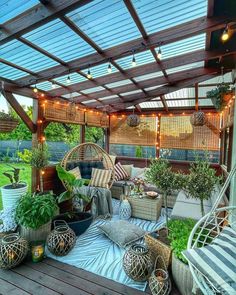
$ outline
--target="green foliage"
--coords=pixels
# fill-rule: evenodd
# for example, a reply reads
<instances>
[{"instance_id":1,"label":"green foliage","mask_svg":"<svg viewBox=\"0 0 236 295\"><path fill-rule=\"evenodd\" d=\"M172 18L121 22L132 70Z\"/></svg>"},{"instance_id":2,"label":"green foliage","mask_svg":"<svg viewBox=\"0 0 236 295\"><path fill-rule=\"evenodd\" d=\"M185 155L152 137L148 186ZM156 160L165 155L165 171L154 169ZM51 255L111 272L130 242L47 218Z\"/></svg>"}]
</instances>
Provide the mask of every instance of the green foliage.
<instances>
[{"instance_id":1,"label":"green foliage","mask_svg":"<svg viewBox=\"0 0 236 295\"><path fill-rule=\"evenodd\" d=\"M231 89L230 85L222 83L223 84L219 84L215 89L211 89L213 90L207 92L207 98L211 99L213 103L216 108L216 109L220 111L224 109L224 108L227 104L227 101L224 100L224 95L229 94L231 93L233 89Z\"/></svg>"},{"instance_id":2,"label":"green foliage","mask_svg":"<svg viewBox=\"0 0 236 295\"><path fill-rule=\"evenodd\" d=\"M0 111L0 120L5 121L9 121L9 120L13 121L17 119L11 114L11 111L9 114L2 111L1 113Z\"/></svg>"},{"instance_id":3,"label":"green foliage","mask_svg":"<svg viewBox=\"0 0 236 295\"><path fill-rule=\"evenodd\" d=\"M86 131L85 138L86 142L90 142L97 143L101 140L103 139L104 133L103 129L98 127L86 127Z\"/></svg>"},{"instance_id":4,"label":"green foliage","mask_svg":"<svg viewBox=\"0 0 236 295\"><path fill-rule=\"evenodd\" d=\"M19 168L14 167L10 165L7 166L11 168L12 169L6 170L8 171L3 172L3 175L7 177L10 181L11 184L14 189L19 187L20 185L20 173L21 169Z\"/></svg>"},{"instance_id":5,"label":"green foliage","mask_svg":"<svg viewBox=\"0 0 236 295\"><path fill-rule=\"evenodd\" d=\"M39 144L37 148L33 148L32 151L32 156L30 162L31 166L37 168L37 169L41 169L47 166L48 164L49 154L47 146L44 144Z\"/></svg>"},{"instance_id":6,"label":"green foliage","mask_svg":"<svg viewBox=\"0 0 236 295\"><path fill-rule=\"evenodd\" d=\"M56 168L59 179L65 183L66 185L67 191L64 192L59 195L58 199L58 203L73 199L75 197L82 199L87 202L89 201L89 198L86 196L79 193L78 193L76 189L83 186L85 182L85 180L83 179L76 179L76 177L71 173L65 170L61 165L57 165Z\"/></svg>"},{"instance_id":7,"label":"green foliage","mask_svg":"<svg viewBox=\"0 0 236 295\"><path fill-rule=\"evenodd\" d=\"M168 238L170 241L170 245L172 250L176 257L185 263L187 263L187 261L182 254L182 251L186 250L189 237L190 234L196 222L194 220L190 219L185 219L181 220L175 219L169 221L168 224L169 233Z\"/></svg>"},{"instance_id":8,"label":"green foliage","mask_svg":"<svg viewBox=\"0 0 236 295\"><path fill-rule=\"evenodd\" d=\"M27 149L24 149L23 152L17 152L17 156L25 163L29 164L31 162L32 156L32 151Z\"/></svg>"},{"instance_id":9,"label":"green foliage","mask_svg":"<svg viewBox=\"0 0 236 295\"><path fill-rule=\"evenodd\" d=\"M33 229L37 229L51 220L55 215L58 209L55 198L52 194L36 195L34 194L32 195L28 193L21 198L16 209L16 222L21 225L25 227Z\"/></svg>"},{"instance_id":10,"label":"green foliage","mask_svg":"<svg viewBox=\"0 0 236 295\"><path fill-rule=\"evenodd\" d=\"M141 146L136 146L135 153L136 158L142 158L143 156L143 150Z\"/></svg>"}]
</instances>

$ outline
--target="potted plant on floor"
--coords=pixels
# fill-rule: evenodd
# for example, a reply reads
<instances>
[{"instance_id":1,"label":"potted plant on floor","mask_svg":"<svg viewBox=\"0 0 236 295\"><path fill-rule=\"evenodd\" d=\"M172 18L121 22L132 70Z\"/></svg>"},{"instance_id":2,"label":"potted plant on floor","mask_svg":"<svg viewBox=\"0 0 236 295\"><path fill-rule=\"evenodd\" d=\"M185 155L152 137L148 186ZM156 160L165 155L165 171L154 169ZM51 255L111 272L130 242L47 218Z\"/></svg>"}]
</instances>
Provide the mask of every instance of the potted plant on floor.
<instances>
[{"instance_id":1,"label":"potted plant on floor","mask_svg":"<svg viewBox=\"0 0 236 295\"><path fill-rule=\"evenodd\" d=\"M20 174L21 168L17 168L10 165L8 165L10 170L6 170L3 174L5 176L9 179L10 183L10 184L1 187L2 200L4 209L14 207L16 206L22 196L23 195L27 192L28 188L28 187L27 183L21 181L20 178Z\"/></svg>"},{"instance_id":2,"label":"potted plant on floor","mask_svg":"<svg viewBox=\"0 0 236 295\"><path fill-rule=\"evenodd\" d=\"M67 190L59 195L58 200L59 204L67 201L68 205L68 212L59 215L54 218L66 221L70 227L75 233L77 235L79 235L86 231L92 222L93 217L91 213L87 212L83 212L84 207L83 205L83 201L88 202L91 200L87 197L79 192L79 188L83 186L85 182L83 179L77 179L75 175L65 170L61 165L57 165L56 168L58 176L65 185ZM80 202L81 206L80 208L75 209L73 205L73 201Z\"/></svg>"},{"instance_id":3,"label":"potted plant on floor","mask_svg":"<svg viewBox=\"0 0 236 295\"><path fill-rule=\"evenodd\" d=\"M20 228L20 232L21 236L28 240L30 242L45 241L47 236L51 230L51 222L53 218L58 212L58 208L55 197L51 193L43 194L34 194L26 193L21 199L18 204L16 208L16 221L18 225L19 223Z\"/></svg>"}]
</instances>

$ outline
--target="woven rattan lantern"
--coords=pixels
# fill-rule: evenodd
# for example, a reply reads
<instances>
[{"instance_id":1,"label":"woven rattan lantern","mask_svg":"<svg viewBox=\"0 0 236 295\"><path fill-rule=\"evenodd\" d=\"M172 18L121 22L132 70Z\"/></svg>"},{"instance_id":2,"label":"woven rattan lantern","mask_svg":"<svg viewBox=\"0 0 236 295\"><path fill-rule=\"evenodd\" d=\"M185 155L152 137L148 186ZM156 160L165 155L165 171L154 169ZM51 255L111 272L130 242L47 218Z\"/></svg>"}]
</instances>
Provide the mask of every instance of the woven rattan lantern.
<instances>
[{"instance_id":1,"label":"woven rattan lantern","mask_svg":"<svg viewBox=\"0 0 236 295\"><path fill-rule=\"evenodd\" d=\"M197 111L193 113L190 118L190 123L194 126L202 126L206 124L206 117L204 112L200 111Z\"/></svg>"},{"instance_id":2,"label":"woven rattan lantern","mask_svg":"<svg viewBox=\"0 0 236 295\"><path fill-rule=\"evenodd\" d=\"M147 280L151 273L153 268L153 263L148 248L142 245L136 244L131 246L129 250L124 254L123 261L123 267L126 274L133 280L142 282Z\"/></svg>"},{"instance_id":3,"label":"woven rattan lantern","mask_svg":"<svg viewBox=\"0 0 236 295\"><path fill-rule=\"evenodd\" d=\"M55 220L54 223L54 229L49 235L46 243L49 251L53 254L57 256L64 256L68 254L71 251L75 244L76 240L76 236L74 232L68 225L65 221L61 220Z\"/></svg>"},{"instance_id":4,"label":"woven rattan lantern","mask_svg":"<svg viewBox=\"0 0 236 295\"><path fill-rule=\"evenodd\" d=\"M132 114L127 117L127 122L128 126L132 127L136 127L140 124L140 120L139 116L135 114Z\"/></svg>"},{"instance_id":5,"label":"woven rattan lantern","mask_svg":"<svg viewBox=\"0 0 236 295\"><path fill-rule=\"evenodd\" d=\"M11 234L6 235L1 239L0 244L0 268L5 269L9 269L13 268L21 263L25 258L27 254L28 250L28 242L24 239L18 234L13 233Z\"/></svg>"}]
</instances>

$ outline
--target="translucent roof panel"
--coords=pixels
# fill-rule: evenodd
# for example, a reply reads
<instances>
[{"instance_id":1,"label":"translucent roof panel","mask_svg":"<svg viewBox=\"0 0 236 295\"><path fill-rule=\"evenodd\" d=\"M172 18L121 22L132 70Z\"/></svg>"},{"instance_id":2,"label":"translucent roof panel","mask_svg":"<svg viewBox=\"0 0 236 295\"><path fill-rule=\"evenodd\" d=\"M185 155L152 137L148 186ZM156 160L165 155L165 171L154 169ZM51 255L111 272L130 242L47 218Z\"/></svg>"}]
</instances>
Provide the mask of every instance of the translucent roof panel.
<instances>
[{"instance_id":1,"label":"translucent roof panel","mask_svg":"<svg viewBox=\"0 0 236 295\"><path fill-rule=\"evenodd\" d=\"M176 67L169 69L166 70L167 74L171 74L187 70L192 69L194 69L198 67L202 67L204 66L204 62L202 61L200 62L198 62L185 65Z\"/></svg>"},{"instance_id":2,"label":"translucent roof panel","mask_svg":"<svg viewBox=\"0 0 236 295\"><path fill-rule=\"evenodd\" d=\"M107 63L103 63L103 64L98 65L90 68L90 72L93 78L96 78L102 76L108 75L111 73L108 73L108 65ZM119 71L114 67L112 67L112 73ZM88 71L88 69L86 69L82 71L83 73L87 75Z\"/></svg>"},{"instance_id":3,"label":"translucent roof panel","mask_svg":"<svg viewBox=\"0 0 236 295\"><path fill-rule=\"evenodd\" d=\"M44 81L46 82L37 83L37 88L42 90L46 91L58 88L60 88L60 86L56 84L54 84L54 88L52 88L52 83L48 81ZM33 86L35 85L30 85Z\"/></svg>"},{"instance_id":4,"label":"translucent roof panel","mask_svg":"<svg viewBox=\"0 0 236 295\"><path fill-rule=\"evenodd\" d=\"M143 75L136 77L134 77L134 80L137 82L146 80L158 77L163 76L163 73L161 71L157 71L159 72L156 72L148 74Z\"/></svg>"},{"instance_id":5,"label":"translucent roof panel","mask_svg":"<svg viewBox=\"0 0 236 295\"><path fill-rule=\"evenodd\" d=\"M84 104L88 104L96 102L96 100L94 99L91 100L83 101Z\"/></svg>"},{"instance_id":6,"label":"translucent roof panel","mask_svg":"<svg viewBox=\"0 0 236 295\"><path fill-rule=\"evenodd\" d=\"M148 50L146 51L135 54L136 65L138 66L146 64L153 62L155 62L155 59L152 54L151 51ZM133 67L132 64L132 62L133 56L129 56L119 59L117 59L116 62L124 69L128 69Z\"/></svg>"},{"instance_id":7,"label":"translucent roof panel","mask_svg":"<svg viewBox=\"0 0 236 295\"><path fill-rule=\"evenodd\" d=\"M149 34L154 32L163 30L174 26L197 18L203 16L207 15L207 5L208 1L206 0L152 0L148 1L148 6L146 0L132 0L133 4L136 9L138 14L141 19L144 26L146 30Z\"/></svg>"},{"instance_id":8,"label":"translucent roof panel","mask_svg":"<svg viewBox=\"0 0 236 295\"><path fill-rule=\"evenodd\" d=\"M4 22L8 21L13 18L27 10L40 3L38 0L1 0L0 3L0 23L4 23Z\"/></svg>"},{"instance_id":9,"label":"translucent roof panel","mask_svg":"<svg viewBox=\"0 0 236 295\"><path fill-rule=\"evenodd\" d=\"M167 94L166 93L165 98L166 100L170 99L183 98L194 98L195 96L195 89L193 88L184 88Z\"/></svg>"},{"instance_id":10,"label":"translucent roof panel","mask_svg":"<svg viewBox=\"0 0 236 295\"><path fill-rule=\"evenodd\" d=\"M141 90L136 90L132 91L123 93L119 93L123 96L126 96L134 94L140 93L143 91Z\"/></svg>"},{"instance_id":11,"label":"translucent roof panel","mask_svg":"<svg viewBox=\"0 0 236 295\"><path fill-rule=\"evenodd\" d=\"M161 48L162 52L162 59L166 59L172 57L188 53L205 48L205 44L206 34L202 34L200 35L195 36L165 45L164 44ZM158 47L155 49L157 53L159 49Z\"/></svg>"},{"instance_id":12,"label":"translucent roof panel","mask_svg":"<svg viewBox=\"0 0 236 295\"><path fill-rule=\"evenodd\" d=\"M63 22L57 19L50 22L24 35L24 37L33 43L66 62L76 59L94 52L96 51L86 42L81 38Z\"/></svg>"},{"instance_id":13,"label":"translucent roof panel","mask_svg":"<svg viewBox=\"0 0 236 295\"><path fill-rule=\"evenodd\" d=\"M140 107L144 109L153 108L153 109L156 108L163 108L163 105L161 101L152 101L150 102L144 102L139 104Z\"/></svg>"},{"instance_id":14,"label":"translucent roof panel","mask_svg":"<svg viewBox=\"0 0 236 295\"><path fill-rule=\"evenodd\" d=\"M59 64L58 63L26 45L17 40L13 40L1 46L1 58L2 58L15 64L35 72L54 66Z\"/></svg>"},{"instance_id":15,"label":"translucent roof panel","mask_svg":"<svg viewBox=\"0 0 236 295\"><path fill-rule=\"evenodd\" d=\"M71 93L63 95L61 96L68 99L80 96L81 94L77 92L72 92L74 93Z\"/></svg>"},{"instance_id":16,"label":"translucent roof panel","mask_svg":"<svg viewBox=\"0 0 236 295\"><path fill-rule=\"evenodd\" d=\"M153 87L144 88L145 91L149 91L154 90L163 86L165 85L163 83L162 85L152 86Z\"/></svg>"},{"instance_id":17,"label":"translucent roof panel","mask_svg":"<svg viewBox=\"0 0 236 295\"><path fill-rule=\"evenodd\" d=\"M128 80L123 80L107 84L104 85L109 88L113 88L121 86L127 85L132 83L132 81L127 79Z\"/></svg>"},{"instance_id":18,"label":"translucent roof panel","mask_svg":"<svg viewBox=\"0 0 236 295\"><path fill-rule=\"evenodd\" d=\"M210 87L199 87L198 89L198 93L199 97L206 97L208 91L210 91L214 88L216 87L214 86Z\"/></svg>"},{"instance_id":19,"label":"translucent roof panel","mask_svg":"<svg viewBox=\"0 0 236 295\"><path fill-rule=\"evenodd\" d=\"M199 106L213 106L212 100L210 99L199 99Z\"/></svg>"},{"instance_id":20,"label":"translucent roof panel","mask_svg":"<svg viewBox=\"0 0 236 295\"><path fill-rule=\"evenodd\" d=\"M110 95L112 96L108 96L103 98L100 98L98 99L102 101L114 98L120 98L116 95Z\"/></svg>"},{"instance_id":21,"label":"translucent roof panel","mask_svg":"<svg viewBox=\"0 0 236 295\"><path fill-rule=\"evenodd\" d=\"M86 94L93 93L99 91L105 90L106 89L100 86L97 87L95 87L84 90L82 92Z\"/></svg>"},{"instance_id":22,"label":"translucent roof panel","mask_svg":"<svg viewBox=\"0 0 236 295\"><path fill-rule=\"evenodd\" d=\"M103 49L117 45L142 36L137 27L129 13L123 1L119 0L96 0L77 9L67 15L72 21L96 43Z\"/></svg>"},{"instance_id":23,"label":"translucent roof panel","mask_svg":"<svg viewBox=\"0 0 236 295\"><path fill-rule=\"evenodd\" d=\"M6 65L2 63L0 63L0 76L4 78L11 79L9 80L14 80L28 75L28 73L22 71L14 68L10 66Z\"/></svg>"},{"instance_id":24,"label":"translucent roof panel","mask_svg":"<svg viewBox=\"0 0 236 295\"><path fill-rule=\"evenodd\" d=\"M54 80L66 86L67 86L77 83L82 82L87 80L86 78L81 75L80 75L77 73L71 73L70 75L69 73L66 75L62 76L58 78L55 78ZM70 76L71 83L69 84L66 82L68 75Z\"/></svg>"},{"instance_id":25,"label":"translucent roof panel","mask_svg":"<svg viewBox=\"0 0 236 295\"><path fill-rule=\"evenodd\" d=\"M191 107L195 106L195 100L193 99L191 100L181 100L171 101L167 101L167 106L170 107L189 107L187 106Z\"/></svg>"},{"instance_id":26,"label":"translucent roof panel","mask_svg":"<svg viewBox=\"0 0 236 295\"><path fill-rule=\"evenodd\" d=\"M216 77L215 77L211 79L209 79L198 84L201 84L199 85L208 84L217 84L222 82L222 77L221 75ZM232 76L231 72L224 74L224 82L232 83L233 82L232 80Z\"/></svg>"}]
</instances>

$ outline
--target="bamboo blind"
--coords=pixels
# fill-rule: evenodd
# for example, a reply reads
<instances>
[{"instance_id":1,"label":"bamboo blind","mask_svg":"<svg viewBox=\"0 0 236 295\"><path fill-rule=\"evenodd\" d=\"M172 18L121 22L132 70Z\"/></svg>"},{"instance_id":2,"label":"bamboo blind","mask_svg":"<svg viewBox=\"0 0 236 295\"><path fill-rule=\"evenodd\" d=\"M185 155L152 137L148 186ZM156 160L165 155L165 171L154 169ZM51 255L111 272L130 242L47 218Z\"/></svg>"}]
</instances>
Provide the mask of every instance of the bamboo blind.
<instances>
[{"instance_id":1,"label":"bamboo blind","mask_svg":"<svg viewBox=\"0 0 236 295\"><path fill-rule=\"evenodd\" d=\"M207 123L203 126L193 127L190 122L190 116L162 116L161 119L160 137L161 135L160 146L161 148L178 149L183 149L200 150L204 149L213 150L219 150L219 141L220 119L220 114L212 115L207 116Z\"/></svg>"},{"instance_id":2,"label":"bamboo blind","mask_svg":"<svg viewBox=\"0 0 236 295\"><path fill-rule=\"evenodd\" d=\"M231 104L231 106L224 110L222 114L222 128L225 128L231 126L233 124L234 116L234 112L235 106L234 108L235 100L236 99L234 99Z\"/></svg>"},{"instance_id":3,"label":"bamboo blind","mask_svg":"<svg viewBox=\"0 0 236 295\"><path fill-rule=\"evenodd\" d=\"M155 145L156 141L156 134L157 128L156 117L140 117L140 125L136 127L129 127L126 121L127 117L111 117L110 122L110 144L125 144L132 145L151 146Z\"/></svg>"},{"instance_id":4,"label":"bamboo blind","mask_svg":"<svg viewBox=\"0 0 236 295\"><path fill-rule=\"evenodd\" d=\"M88 111L85 116L85 120L88 126L93 126L107 128L109 127L109 117L106 113L102 113L98 112Z\"/></svg>"}]
</instances>

